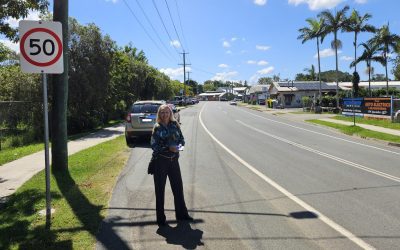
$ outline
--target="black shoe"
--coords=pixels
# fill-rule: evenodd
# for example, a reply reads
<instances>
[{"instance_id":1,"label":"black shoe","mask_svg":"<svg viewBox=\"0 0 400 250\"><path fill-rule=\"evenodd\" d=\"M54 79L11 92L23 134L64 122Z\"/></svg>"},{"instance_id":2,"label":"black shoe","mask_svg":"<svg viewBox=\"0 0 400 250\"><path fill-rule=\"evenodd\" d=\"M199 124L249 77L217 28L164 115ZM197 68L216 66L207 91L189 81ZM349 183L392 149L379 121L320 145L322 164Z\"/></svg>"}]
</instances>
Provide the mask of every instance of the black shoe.
<instances>
[{"instance_id":1,"label":"black shoe","mask_svg":"<svg viewBox=\"0 0 400 250\"><path fill-rule=\"evenodd\" d=\"M187 215L182 217L177 218L178 221L194 221L194 220L191 216Z\"/></svg>"}]
</instances>

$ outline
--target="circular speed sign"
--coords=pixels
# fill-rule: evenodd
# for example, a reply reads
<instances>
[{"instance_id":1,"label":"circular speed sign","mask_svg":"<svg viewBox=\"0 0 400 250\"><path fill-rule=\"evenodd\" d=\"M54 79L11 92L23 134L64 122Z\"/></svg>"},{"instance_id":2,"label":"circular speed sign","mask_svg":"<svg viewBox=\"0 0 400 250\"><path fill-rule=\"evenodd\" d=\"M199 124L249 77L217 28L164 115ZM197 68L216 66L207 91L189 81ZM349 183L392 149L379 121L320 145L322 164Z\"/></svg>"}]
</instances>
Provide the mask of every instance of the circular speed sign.
<instances>
[{"instance_id":1,"label":"circular speed sign","mask_svg":"<svg viewBox=\"0 0 400 250\"><path fill-rule=\"evenodd\" d=\"M63 53L62 34L61 23L56 22L20 21L20 41L21 63L22 71L32 73L63 73L63 62L62 57Z\"/></svg>"}]
</instances>

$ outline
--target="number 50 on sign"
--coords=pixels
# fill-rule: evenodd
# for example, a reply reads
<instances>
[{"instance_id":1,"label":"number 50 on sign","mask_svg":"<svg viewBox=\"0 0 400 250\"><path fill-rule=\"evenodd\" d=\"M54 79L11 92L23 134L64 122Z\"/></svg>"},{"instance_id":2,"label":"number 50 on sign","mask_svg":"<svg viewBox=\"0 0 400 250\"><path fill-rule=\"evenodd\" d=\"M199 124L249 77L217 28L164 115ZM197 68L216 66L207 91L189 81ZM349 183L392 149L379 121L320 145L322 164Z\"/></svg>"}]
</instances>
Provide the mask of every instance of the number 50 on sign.
<instances>
[{"instance_id":1,"label":"number 50 on sign","mask_svg":"<svg viewBox=\"0 0 400 250\"><path fill-rule=\"evenodd\" d=\"M22 71L28 73L51 73L58 74L63 73L63 54L62 31L62 27L60 22L30 21L20 21L19 25L20 41L20 59Z\"/></svg>"}]
</instances>

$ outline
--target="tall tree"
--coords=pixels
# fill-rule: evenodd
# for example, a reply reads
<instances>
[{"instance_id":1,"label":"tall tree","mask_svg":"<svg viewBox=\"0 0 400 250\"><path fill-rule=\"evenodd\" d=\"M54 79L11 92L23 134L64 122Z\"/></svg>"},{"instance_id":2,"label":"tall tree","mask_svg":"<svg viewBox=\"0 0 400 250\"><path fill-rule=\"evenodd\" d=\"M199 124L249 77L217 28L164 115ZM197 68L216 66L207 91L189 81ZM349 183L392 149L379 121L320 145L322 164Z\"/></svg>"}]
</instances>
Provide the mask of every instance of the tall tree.
<instances>
[{"instance_id":1,"label":"tall tree","mask_svg":"<svg viewBox=\"0 0 400 250\"><path fill-rule=\"evenodd\" d=\"M325 27L324 20L323 18L319 18L318 20L310 18L309 18L305 20L309 25L310 26L299 29L300 34L301 33L298 37L298 39L302 39L303 44L307 41L311 40L316 39L317 45L318 65L318 69L319 89L319 96L320 102L322 97L321 85L322 85L321 81L321 77L320 56L320 50L319 48L320 40L323 41L325 35L324 28ZM314 67L312 64L312 68L314 69ZM313 80L315 79L314 77Z\"/></svg>"},{"instance_id":2,"label":"tall tree","mask_svg":"<svg viewBox=\"0 0 400 250\"><path fill-rule=\"evenodd\" d=\"M2 0L0 3L1 8L0 9L0 34L4 34L7 38L16 42L17 42L19 38L18 36L17 29L10 26L6 21L9 17L17 19L24 18L28 16L29 12L34 10L39 11L42 13L46 13L48 6L48 0Z\"/></svg>"},{"instance_id":3,"label":"tall tree","mask_svg":"<svg viewBox=\"0 0 400 250\"><path fill-rule=\"evenodd\" d=\"M386 64L384 59L381 55L377 55L380 50L379 46L378 44L364 43L359 44L364 47L364 51L360 57L353 61L349 66L353 67L358 63L362 61L366 61L369 83L369 96L371 96L371 78L372 66L372 62L378 62L382 64Z\"/></svg>"},{"instance_id":4,"label":"tall tree","mask_svg":"<svg viewBox=\"0 0 400 250\"><path fill-rule=\"evenodd\" d=\"M324 35L328 34L333 33L334 37L334 39L331 43L331 48L335 50L336 68L336 104L338 108L339 102L339 97L338 84L339 80L338 71L339 71L338 66L338 48L339 50L342 46L342 45L341 41L337 38L337 32L343 30L343 29L346 22L346 13L349 9L349 6L346 5L344 8L338 11L335 11L335 13L330 12L329 10L323 11L317 16L325 20L324 29Z\"/></svg>"},{"instance_id":5,"label":"tall tree","mask_svg":"<svg viewBox=\"0 0 400 250\"><path fill-rule=\"evenodd\" d=\"M385 25L384 25L376 32L374 37L369 40L370 43L375 44L382 47L383 55L385 61L384 66L385 66L386 80L386 95L389 95L388 76L388 57L389 53L393 50L398 52L398 47L400 43L400 37L399 35L390 33L389 26L389 24Z\"/></svg>"},{"instance_id":6,"label":"tall tree","mask_svg":"<svg viewBox=\"0 0 400 250\"><path fill-rule=\"evenodd\" d=\"M68 33L68 0L54 0L53 13L54 13L53 20L61 22L62 26L63 46L63 56L64 70L62 74L57 74L53 75L52 84L53 89L52 93L53 101L52 110L51 137L52 147L51 145L52 157L52 170L63 171L68 170L68 159L67 136L67 113L68 91L69 53L68 48L68 42L69 38Z\"/></svg>"},{"instance_id":7,"label":"tall tree","mask_svg":"<svg viewBox=\"0 0 400 250\"><path fill-rule=\"evenodd\" d=\"M354 40L353 44L354 46L354 60L358 59L357 58L357 49L358 45L357 42L358 34L362 32L375 32L376 28L373 26L366 23L366 22L373 16L367 13L362 16L355 10L353 8L353 10L344 27L344 29L348 32L354 32ZM355 63L354 66L354 71L357 72L357 63Z\"/></svg>"}]
</instances>

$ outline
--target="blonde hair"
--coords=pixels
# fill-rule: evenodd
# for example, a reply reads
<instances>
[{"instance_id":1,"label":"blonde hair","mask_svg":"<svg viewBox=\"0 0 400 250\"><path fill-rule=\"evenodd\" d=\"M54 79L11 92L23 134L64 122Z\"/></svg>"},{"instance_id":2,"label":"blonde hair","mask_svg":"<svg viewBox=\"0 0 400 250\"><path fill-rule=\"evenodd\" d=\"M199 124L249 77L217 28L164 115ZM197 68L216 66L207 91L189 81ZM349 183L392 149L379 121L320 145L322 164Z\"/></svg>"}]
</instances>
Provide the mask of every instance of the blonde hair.
<instances>
[{"instance_id":1,"label":"blonde hair","mask_svg":"<svg viewBox=\"0 0 400 250\"><path fill-rule=\"evenodd\" d=\"M174 122L176 123L178 127L180 127L178 122L176 120L171 108L166 104L163 104L158 108L156 120L157 123L161 123L160 113L161 111L166 109L168 110L170 114L170 119L169 117L170 122Z\"/></svg>"}]
</instances>

